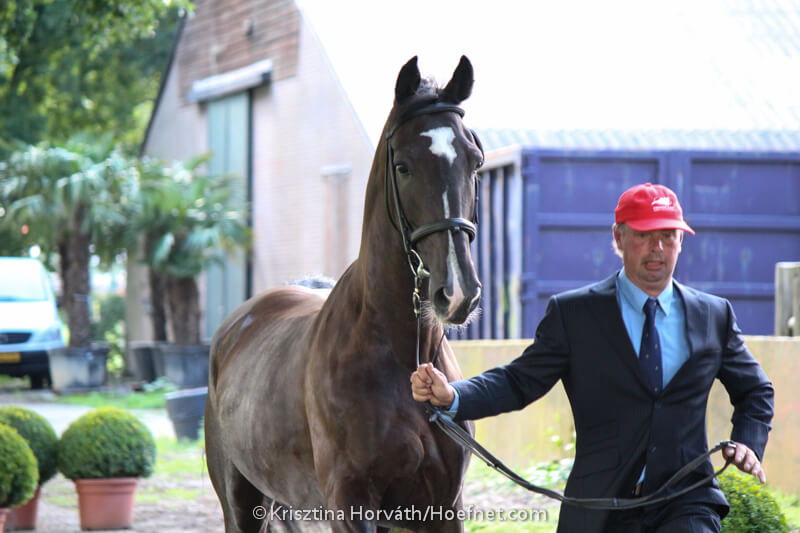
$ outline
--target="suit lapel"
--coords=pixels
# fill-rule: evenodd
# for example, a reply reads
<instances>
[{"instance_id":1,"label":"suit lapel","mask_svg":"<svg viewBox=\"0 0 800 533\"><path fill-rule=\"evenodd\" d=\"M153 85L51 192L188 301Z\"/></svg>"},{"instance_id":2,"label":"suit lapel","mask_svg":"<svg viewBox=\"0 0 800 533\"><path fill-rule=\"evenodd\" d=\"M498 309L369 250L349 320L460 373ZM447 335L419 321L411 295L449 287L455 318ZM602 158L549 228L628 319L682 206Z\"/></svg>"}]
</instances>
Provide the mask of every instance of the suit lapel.
<instances>
[{"instance_id":1,"label":"suit lapel","mask_svg":"<svg viewBox=\"0 0 800 533\"><path fill-rule=\"evenodd\" d=\"M592 299L592 312L602 331L612 346L613 350L622 361L637 377L642 386L649 392L650 389L640 367L638 359L624 324L616 295L616 278L618 273L592 287L590 291L595 294L596 298Z\"/></svg>"},{"instance_id":2,"label":"suit lapel","mask_svg":"<svg viewBox=\"0 0 800 533\"><path fill-rule=\"evenodd\" d=\"M673 283L681 296L684 307L688 340L690 352L689 360L684 363L684 367L690 361L695 354L704 351L705 347L710 336L710 331L711 323L708 303L699 299L694 291L676 282Z\"/></svg>"}]
</instances>

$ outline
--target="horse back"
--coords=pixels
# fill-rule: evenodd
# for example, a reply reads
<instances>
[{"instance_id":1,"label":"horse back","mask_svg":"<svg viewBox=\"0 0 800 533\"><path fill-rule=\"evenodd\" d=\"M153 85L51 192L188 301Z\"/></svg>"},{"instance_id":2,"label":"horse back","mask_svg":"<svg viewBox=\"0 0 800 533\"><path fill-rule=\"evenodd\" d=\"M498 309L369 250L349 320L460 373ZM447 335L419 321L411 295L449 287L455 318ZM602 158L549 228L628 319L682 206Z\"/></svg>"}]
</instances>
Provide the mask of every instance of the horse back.
<instances>
[{"instance_id":1,"label":"horse back","mask_svg":"<svg viewBox=\"0 0 800 533\"><path fill-rule=\"evenodd\" d=\"M215 385L220 374L229 362L249 349L263 347L272 343L276 333L301 334L308 329L308 318L313 318L319 311L324 303L328 291L310 289L298 286L289 286L265 292L243 303L224 320L213 337L211 345L210 384Z\"/></svg>"}]
</instances>

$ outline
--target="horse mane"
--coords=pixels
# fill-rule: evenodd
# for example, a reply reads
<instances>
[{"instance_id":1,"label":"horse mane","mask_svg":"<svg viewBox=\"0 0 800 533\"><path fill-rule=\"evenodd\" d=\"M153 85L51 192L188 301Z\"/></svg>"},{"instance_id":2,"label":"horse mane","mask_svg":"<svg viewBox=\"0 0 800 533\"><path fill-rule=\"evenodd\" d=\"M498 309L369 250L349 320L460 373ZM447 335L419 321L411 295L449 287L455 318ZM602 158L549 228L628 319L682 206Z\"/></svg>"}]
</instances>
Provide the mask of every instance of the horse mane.
<instances>
[{"instance_id":1,"label":"horse mane","mask_svg":"<svg viewBox=\"0 0 800 533\"><path fill-rule=\"evenodd\" d=\"M438 86L438 85L433 77L422 77L420 83L420 84L415 94L415 98L417 96L423 97L431 95L439 97L438 95L442 88Z\"/></svg>"}]
</instances>

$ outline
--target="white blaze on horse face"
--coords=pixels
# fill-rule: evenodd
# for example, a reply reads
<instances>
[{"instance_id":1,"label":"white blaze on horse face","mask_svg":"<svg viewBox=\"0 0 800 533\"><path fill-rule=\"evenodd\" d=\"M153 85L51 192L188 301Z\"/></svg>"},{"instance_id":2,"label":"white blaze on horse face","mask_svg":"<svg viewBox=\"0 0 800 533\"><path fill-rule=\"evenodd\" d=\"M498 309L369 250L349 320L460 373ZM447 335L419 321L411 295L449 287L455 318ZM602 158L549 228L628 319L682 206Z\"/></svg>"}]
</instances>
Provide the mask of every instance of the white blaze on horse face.
<instances>
[{"instance_id":1,"label":"white blaze on horse face","mask_svg":"<svg viewBox=\"0 0 800 533\"><path fill-rule=\"evenodd\" d=\"M453 143L455 137L455 133L451 127L439 127L421 133L420 135L431 138L431 144L430 149L431 153L437 156L441 156L446 158L451 166L457 156Z\"/></svg>"},{"instance_id":2,"label":"white blaze on horse face","mask_svg":"<svg viewBox=\"0 0 800 533\"><path fill-rule=\"evenodd\" d=\"M452 280L452 285L453 293L450 299L450 314L454 313L457 308L465 297L462 287L461 274L459 267L454 244L453 235L452 231L447 231L448 239L448 250L447 261L448 269L447 280ZM447 197L447 190L443 194L444 219L450 218L450 214L449 203Z\"/></svg>"}]
</instances>

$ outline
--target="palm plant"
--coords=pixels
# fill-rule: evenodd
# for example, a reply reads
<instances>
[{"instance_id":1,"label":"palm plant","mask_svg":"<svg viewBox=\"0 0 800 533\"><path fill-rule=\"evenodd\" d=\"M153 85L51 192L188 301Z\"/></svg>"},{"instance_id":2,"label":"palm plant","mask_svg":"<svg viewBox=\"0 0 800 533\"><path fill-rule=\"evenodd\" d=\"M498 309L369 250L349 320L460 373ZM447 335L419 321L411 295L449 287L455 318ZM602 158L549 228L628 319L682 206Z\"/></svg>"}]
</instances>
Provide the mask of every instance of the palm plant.
<instances>
[{"instance_id":1,"label":"palm plant","mask_svg":"<svg viewBox=\"0 0 800 533\"><path fill-rule=\"evenodd\" d=\"M175 343L181 345L196 345L201 343L201 319L197 277L209 264L223 261L226 251L249 244L250 232L246 222L246 206L235 208L230 205L232 189L230 177L205 175L195 171L208 158L198 158L185 163L177 163L167 166L158 160L143 159L139 165L140 181L137 221L134 226L139 234L143 235L145 260L151 271L151 292L158 291L152 284L154 280L163 285L170 324Z\"/></svg>"},{"instance_id":2,"label":"palm plant","mask_svg":"<svg viewBox=\"0 0 800 533\"><path fill-rule=\"evenodd\" d=\"M70 348L84 348L91 345L90 309L89 305L90 283L90 259L93 252L107 260L122 248L121 229L126 225L126 217L120 205L125 190L135 186L135 176L127 159L103 145L72 141L67 147L33 146L11 154L2 168L3 183L0 193L6 204L6 224L23 225L28 227L32 238L47 258L59 257L59 273L62 284L62 299L70 332L69 343Z\"/></svg>"}]
</instances>

